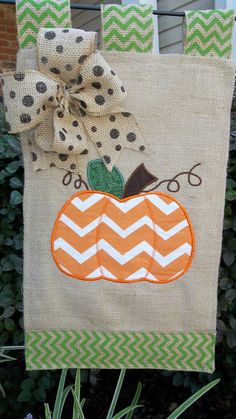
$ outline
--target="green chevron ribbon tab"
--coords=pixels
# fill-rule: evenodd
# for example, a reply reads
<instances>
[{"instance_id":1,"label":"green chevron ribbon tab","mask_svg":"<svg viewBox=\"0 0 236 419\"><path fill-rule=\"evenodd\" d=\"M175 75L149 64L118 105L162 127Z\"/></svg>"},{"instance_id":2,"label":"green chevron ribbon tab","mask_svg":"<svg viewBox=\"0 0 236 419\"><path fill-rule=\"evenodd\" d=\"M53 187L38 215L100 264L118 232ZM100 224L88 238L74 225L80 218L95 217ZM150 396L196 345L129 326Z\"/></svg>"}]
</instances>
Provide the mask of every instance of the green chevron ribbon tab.
<instances>
[{"instance_id":1,"label":"green chevron ribbon tab","mask_svg":"<svg viewBox=\"0 0 236 419\"><path fill-rule=\"evenodd\" d=\"M214 9L216 10L192 11L186 11L185 13L186 27L184 49L185 54L205 56L209 56L227 58L231 58L232 48L232 40L234 24L234 10L222 10Z\"/></svg>"},{"instance_id":2,"label":"green chevron ribbon tab","mask_svg":"<svg viewBox=\"0 0 236 419\"><path fill-rule=\"evenodd\" d=\"M16 19L17 23L19 47L22 48L31 47L35 45L37 41L37 36L38 32L41 27L51 28L56 27L62 27L66 28L71 27L70 0L17 0L16 5Z\"/></svg>"},{"instance_id":3,"label":"green chevron ribbon tab","mask_svg":"<svg viewBox=\"0 0 236 419\"><path fill-rule=\"evenodd\" d=\"M113 51L111 50L120 51L147 52L151 52L153 48L154 25L153 24L152 5L124 5L108 5L102 6L102 25L103 47L104 50Z\"/></svg>"},{"instance_id":4,"label":"green chevron ribbon tab","mask_svg":"<svg viewBox=\"0 0 236 419\"><path fill-rule=\"evenodd\" d=\"M86 330L80 331L73 330L61 331L52 330L50 331L38 331L26 332L26 366L28 370L74 368L157 368L171 370L179 370L212 372L214 368L215 335L211 333L179 332L168 333L146 332L98 332Z\"/></svg>"}]
</instances>

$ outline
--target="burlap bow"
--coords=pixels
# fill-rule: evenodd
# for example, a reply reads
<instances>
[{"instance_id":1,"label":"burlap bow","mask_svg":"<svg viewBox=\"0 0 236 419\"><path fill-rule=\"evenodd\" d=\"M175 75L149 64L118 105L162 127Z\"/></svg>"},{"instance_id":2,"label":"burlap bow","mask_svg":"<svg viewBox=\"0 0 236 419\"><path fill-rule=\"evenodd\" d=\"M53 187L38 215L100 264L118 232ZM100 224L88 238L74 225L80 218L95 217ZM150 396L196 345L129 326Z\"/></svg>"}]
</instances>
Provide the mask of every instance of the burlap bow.
<instances>
[{"instance_id":1,"label":"burlap bow","mask_svg":"<svg viewBox=\"0 0 236 419\"><path fill-rule=\"evenodd\" d=\"M108 169L111 170L123 148L131 148L138 151L144 151L145 147L142 136L133 115L117 105L125 99L127 94L122 83L106 62L100 53L96 52L96 34L74 29L47 29L43 28L39 31L37 49L38 71L28 70L23 73L7 73L2 76L4 100L9 131L13 133L26 131L38 127L35 131L35 142L38 149L33 153L34 169L43 169L53 165L68 170L77 172L79 168L79 160L81 155L89 154L89 148L88 139L90 139Z\"/></svg>"}]
</instances>

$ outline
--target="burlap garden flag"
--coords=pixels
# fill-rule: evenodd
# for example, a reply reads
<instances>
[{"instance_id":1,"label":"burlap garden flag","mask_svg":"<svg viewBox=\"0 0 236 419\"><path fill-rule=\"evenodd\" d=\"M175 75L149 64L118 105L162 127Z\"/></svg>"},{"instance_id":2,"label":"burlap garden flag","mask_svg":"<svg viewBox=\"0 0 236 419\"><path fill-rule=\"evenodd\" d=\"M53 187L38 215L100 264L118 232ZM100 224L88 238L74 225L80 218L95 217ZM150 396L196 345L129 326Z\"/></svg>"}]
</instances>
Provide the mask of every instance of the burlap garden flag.
<instances>
[{"instance_id":1,"label":"burlap garden flag","mask_svg":"<svg viewBox=\"0 0 236 419\"><path fill-rule=\"evenodd\" d=\"M212 372L214 368L214 357L218 271L220 255L229 136L230 109L234 83L234 64L229 58L233 25L233 11L190 12L187 16L185 52L194 55L153 55L144 52L96 51L96 34L68 27L69 7L67 2L22 0L17 3L17 17L21 47L17 58L17 72L4 74L2 78L7 121L10 132L20 132L25 166L24 211L24 295L26 359L27 369L82 368L153 368ZM104 7L102 21L108 30L112 23L108 25ZM140 50L146 40L140 36ZM44 7L45 21L39 17ZM122 23L128 17L121 11ZM22 29L23 18L26 31Z\"/></svg>"}]
</instances>

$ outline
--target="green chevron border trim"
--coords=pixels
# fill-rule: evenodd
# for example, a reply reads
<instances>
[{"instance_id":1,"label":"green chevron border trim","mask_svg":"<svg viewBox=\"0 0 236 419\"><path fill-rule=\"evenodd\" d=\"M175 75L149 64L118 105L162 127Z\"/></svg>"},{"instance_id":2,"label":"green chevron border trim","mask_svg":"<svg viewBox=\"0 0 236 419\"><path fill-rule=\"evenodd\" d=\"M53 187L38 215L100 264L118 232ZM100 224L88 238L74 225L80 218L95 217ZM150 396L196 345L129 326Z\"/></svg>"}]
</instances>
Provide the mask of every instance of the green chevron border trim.
<instances>
[{"instance_id":1,"label":"green chevron border trim","mask_svg":"<svg viewBox=\"0 0 236 419\"><path fill-rule=\"evenodd\" d=\"M36 331L26 332L25 336L26 356L26 370L54 369L71 368L99 368L103 369L118 368L148 368L170 370L180 370L210 372L214 371L215 333L177 332L170 333L146 332L99 332L86 330L80 331L71 330L63 331L50 330L52 331Z\"/></svg>"},{"instance_id":2,"label":"green chevron border trim","mask_svg":"<svg viewBox=\"0 0 236 419\"><path fill-rule=\"evenodd\" d=\"M33 47L37 41L37 34L41 26L42 27L50 28L57 27L65 27L63 28L71 27L71 23L70 0L17 0L16 5L16 18L18 33L19 48Z\"/></svg>"},{"instance_id":3,"label":"green chevron border trim","mask_svg":"<svg viewBox=\"0 0 236 419\"><path fill-rule=\"evenodd\" d=\"M102 6L102 27L103 49L110 51L114 50L119 51L148 52L152 52L153 46L154 26L153 24L152 5L124 5L106 5Z\"/></svg>"},{"instance_id":4,"label":"green chevron border trim","mask_svg":"<svg viewBox=\"0 0 236 419\"><path fill-rule=\"evenodd\" d=\"M231 58L232 48L232 41L234 25L234 10L225 10L213 9L215 10L193 11L185 11L185 30L184 53L191 55L209 56L225 58Z\"/></svg>"}]
</instances>

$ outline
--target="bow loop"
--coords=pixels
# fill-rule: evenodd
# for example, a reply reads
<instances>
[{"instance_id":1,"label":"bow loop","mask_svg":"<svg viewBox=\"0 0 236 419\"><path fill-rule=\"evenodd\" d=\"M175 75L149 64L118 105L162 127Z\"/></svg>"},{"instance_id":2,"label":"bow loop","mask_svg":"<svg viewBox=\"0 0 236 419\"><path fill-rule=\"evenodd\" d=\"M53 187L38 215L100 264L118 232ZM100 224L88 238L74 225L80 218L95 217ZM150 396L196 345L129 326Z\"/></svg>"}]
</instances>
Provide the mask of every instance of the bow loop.
<instances>
[{"instance_id":1,"label":"bow loop","mask_svg":"<svg viewBox=\"0 0 236 419\"><path fill-rule=\"evenodd\" d=\"M132 114L124 111L119 104L128 96L122 82L104 59L101 54L95 51L96 34L74 29L48 29L42 28L38 34L37 55L39 71L29 70L23 73L9 73L3 76L3 91L7 114L8 127L10 132L23 132L33 128L37 128L34 135L37 152L43 162L42 166L38 157L35 165L36 169L47 167L53 164L61 168L63 163L63 168L74 171L78 170L80 156L89 154L89 140L91 141L107 168L111 171L118 158L122 149L129 148L143 152L145 148L141 132ZM48 161L49 165L43 164Z\"/></svg>"},{"instance_id":2,"label":"bow loop","mask_svg":"<svg viewBox=\"0 0 236 419\"><path fill-rule=\"evenodd\" d=\"M96 46L96 33L92 32L87 32L80 30L74 29L52 28L54 29L41 28L38 35L37 51L38 57L38 64L40 72L58 76L61 80L67 84L75 84L84 62L88 56L95 52Z\"/></svg>"}]
</instances>

